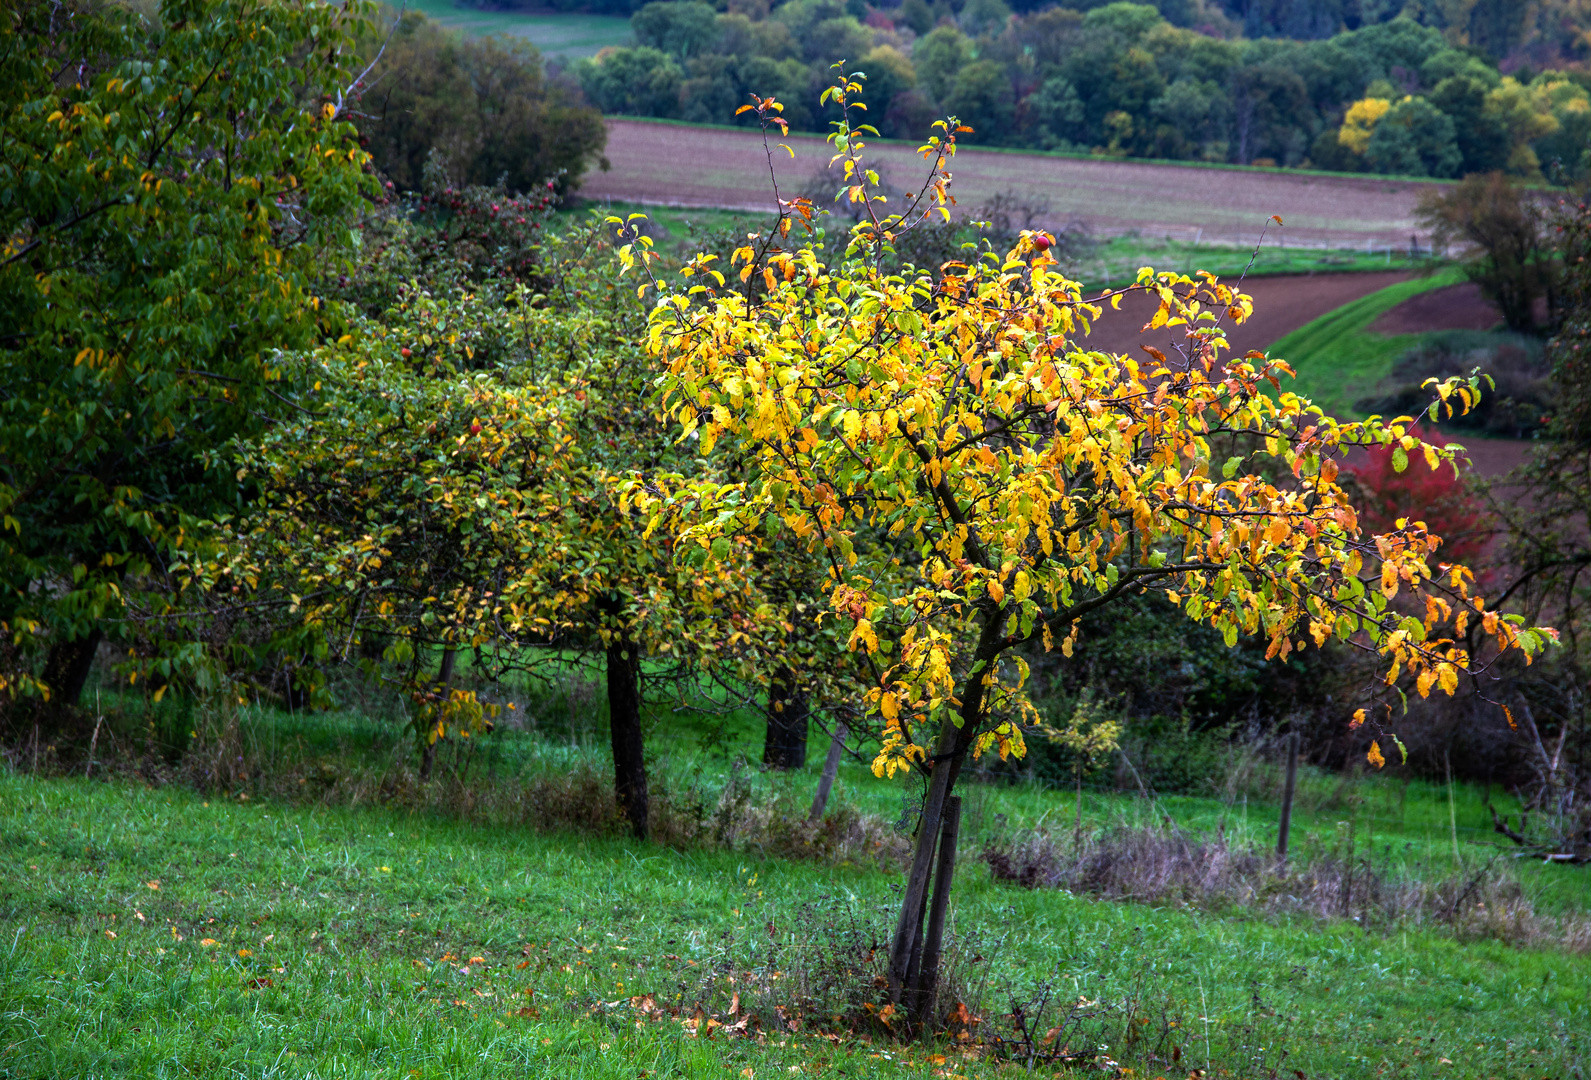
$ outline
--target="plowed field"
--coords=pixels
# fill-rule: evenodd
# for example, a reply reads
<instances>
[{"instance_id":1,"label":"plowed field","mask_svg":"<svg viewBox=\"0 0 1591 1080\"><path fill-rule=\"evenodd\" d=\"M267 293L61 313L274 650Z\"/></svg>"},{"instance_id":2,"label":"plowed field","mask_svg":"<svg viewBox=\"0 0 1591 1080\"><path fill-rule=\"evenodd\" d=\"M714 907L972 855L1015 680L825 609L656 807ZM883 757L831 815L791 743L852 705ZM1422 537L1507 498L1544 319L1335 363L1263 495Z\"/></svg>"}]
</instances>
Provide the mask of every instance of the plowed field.
<instances>
[{"instance_id":1,"label":"plowed field","mask_svg":"<svg viewBox=\"0 0 1591 1080\"><path fill-rule=\"evenodd\" d=\"M1079 220L1104 236L1130 231L1223 243L1252 244L1273 213L1286 223L1279 232L1272 226L1269 242L1342 248L1407 247L1416 231L1412 210L1426 185L1380 178L1172 165L966 148L955 157L952 191L962 207L974 207L1003 191L1019 191L1031 202L1049 204L1046 224L1057 226ZM757 132L630 119L610 119L606 156L612 168L588 174L581 188L585 197L678 206L772 209L769 162ZM794 160L775 146L775 166L785 195L808 184L826 165L831 153L821 137L793 135L783 141L796 153ZM926 170L908 143L871 143L868 153L894 191L916 190Z\"/></svg>"}]
</instances>

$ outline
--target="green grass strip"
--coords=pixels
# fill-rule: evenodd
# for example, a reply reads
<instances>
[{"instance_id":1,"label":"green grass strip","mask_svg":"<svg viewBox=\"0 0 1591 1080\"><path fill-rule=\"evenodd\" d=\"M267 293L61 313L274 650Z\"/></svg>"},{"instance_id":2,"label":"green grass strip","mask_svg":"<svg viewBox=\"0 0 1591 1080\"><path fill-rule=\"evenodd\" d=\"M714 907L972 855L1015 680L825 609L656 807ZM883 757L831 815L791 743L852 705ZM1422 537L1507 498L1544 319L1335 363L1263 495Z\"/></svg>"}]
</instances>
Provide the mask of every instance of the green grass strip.
<instances>
[{"instance_id":1,"label":"green grass strip","mask_svg":"<svg viewBox=\"0 0 1591 1080\"><path fill-rule=\"evenodd\" d=\"M1414 296L1465 281L1461 268L1451 267L1427 276L1394 284L1325 314L1283 338L1270 349L1271 355L1284 359L1298 372L1295 384L1283 387L1307 397L1333 415L1359 416L1352 403L1390 374L1398 357L1420 338L1421 334L1385 335L1369 330L1379 316Z\"/></svg>"}]
</instances>

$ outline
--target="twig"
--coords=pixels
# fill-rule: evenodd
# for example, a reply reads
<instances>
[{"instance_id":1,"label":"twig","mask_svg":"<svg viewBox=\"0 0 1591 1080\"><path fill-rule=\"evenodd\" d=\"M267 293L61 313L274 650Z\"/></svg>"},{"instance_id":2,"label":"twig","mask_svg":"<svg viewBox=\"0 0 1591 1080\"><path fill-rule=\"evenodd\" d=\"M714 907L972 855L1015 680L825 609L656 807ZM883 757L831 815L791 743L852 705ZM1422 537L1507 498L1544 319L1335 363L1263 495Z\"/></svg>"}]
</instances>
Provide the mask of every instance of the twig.
<instances>
[{"instance_id":1,"label":"twig","mask_svg":"<svg viewBox=\"0 0 1591 1080\"><path fill-rule=\"evenodd\" d=\"M382 59L387 46L406 13L406 1L400 8L389 31L376 56L355 79L346 90L339 89L333 115L334 118L343 112L346 97L354 97L356 101L362 96L362 92L356 96L355 92L361 85L363 81Z\"/></svg>"},{"instance_id":2,"label":"twig","mask_svg":"<svg viewBox=\"0 0 1591 1080\"><path fill-rule=\"evenodd\" d=\"M100 693L96 690L96 710L98 714L95 727L92 735L85 768L85 780L89 777L93 762L99 733L104 718L100 702Z\"/></svg>"}]
</instances>

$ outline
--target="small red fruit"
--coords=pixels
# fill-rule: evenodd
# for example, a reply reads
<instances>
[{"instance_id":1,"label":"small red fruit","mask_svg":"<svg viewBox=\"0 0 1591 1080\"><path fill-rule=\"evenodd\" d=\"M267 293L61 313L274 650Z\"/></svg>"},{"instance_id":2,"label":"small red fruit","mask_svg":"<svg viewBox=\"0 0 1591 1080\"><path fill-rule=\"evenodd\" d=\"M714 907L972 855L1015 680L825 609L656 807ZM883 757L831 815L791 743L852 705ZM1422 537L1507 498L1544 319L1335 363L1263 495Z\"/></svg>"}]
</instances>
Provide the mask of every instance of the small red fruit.
<instances>
[{"instance_id":1,"label":"small red fruit","mask_svg":"<svg viewBox=\"0 0 1591 1080\"><path fill-rule=\"evenodd\" d=\"M1054 242L1052 237L1048 233L1040 232L1034 236L1034 246L1041 251L1047 250Z\"/></svg>"},{"instance_id":2,"label":"small red fruit","mask_svg":"<svg viewBox=\"0 0 1591 1080\"><path fill-rule=\"evenodd\" d=\"M411 357L411 350L404 346L401 350L401 355L406 358Z\"/></svg>"},{"instance_id":3,"label":"small red fruit","mask_svg":"<svg viewBox=\"0 0 1591 1080\"><path fill-rule=\"evenodd\" d=\"M478 435L481 430L481 425L478 423L472 423L470 430L470 435Z\"/></svg>"}]
</instances>

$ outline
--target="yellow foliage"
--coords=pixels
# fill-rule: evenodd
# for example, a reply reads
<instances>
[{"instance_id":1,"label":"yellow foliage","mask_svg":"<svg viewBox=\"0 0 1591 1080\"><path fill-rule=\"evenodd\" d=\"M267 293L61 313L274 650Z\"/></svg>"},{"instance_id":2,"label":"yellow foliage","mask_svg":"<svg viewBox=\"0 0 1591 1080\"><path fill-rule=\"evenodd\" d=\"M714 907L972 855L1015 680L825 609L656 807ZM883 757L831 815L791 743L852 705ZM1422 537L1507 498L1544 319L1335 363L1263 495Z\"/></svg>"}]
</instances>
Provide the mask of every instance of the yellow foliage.
<instances>
[{"instance_id":1,"label":"yellow foliage","mask_svg":"<svg viewBox=\"0 0 1591 1080\"><path fill-rule=\"evenodd\" d=\"M830 610L854 624L849 646L880 664L891 710L875 772L889 774L926 752L905 722L940 738L939 753L992 748L1020 754L1026 667L1007 652L1062 630L1068 656L1083 615L1135 592L1161 591L1232 644L1241 636L1265 636L1282 661L1311 642L1350 636L1381 654L1389 686L1405 672L1454 693L1457 672L1476 670L1450 622L1467 611L1492 635L1488 656L1519 648L1528 659L1556 637L1513 616L1484 619L1460 572L1432 574L1438 539L1416 520L1367 538L1337 474L1351 447L1393 444L1416 467L1451 467L1456 449L1426 445L1408 433L1408 418L1342 423L1283 387L1288 365L1259 353L1232 356L1224 329L1251 316L1254 301L1215 276L1141 270L1133 289L1157 295L1166 348L1138 358L1092 350L1086 337L1123 294L1089 300L1052 257L1044 234L1024 232L1010 250L947 266L943 275L891 276L866 254L876 238L915 226L908 214L858 224L847 262L826 265L812 247L777 252L769 261L801 268L761 293L676 289L653 308L648 345L661 364L661 405L686 432L711 421L721 445L746 468L745 482L690 488L693 519L680 534L700 544L787 527L830 565ZM1267 474L1242 471L1242 459L1212 460L1216 430L1267 450ZM941 202L953 147L934 138L920 151L935 162L931 198ZM1432 394L1462 410L1479 394L1475 379L1448 379ZM1115 731L1074 718L1074 736L1097 749L1114 743ZM1349 114L1366 134L1390 103L1369 98ZM830 138L854 176L859 143L843 131Z\"/></svg>"},{"instance_id":2,"label":"yellow foliage","mask_svg":"<svg viewBox=\"0 0 1591 1080\"><path fill-rule=\"evenodd\" d=\"M1391 108L1392 104L1389 100L1378 98L1364 98L1350 106L1338 134L1338 143L1359 154L1365 154L1376 124Z\"/></svg>"}]
</instances>

